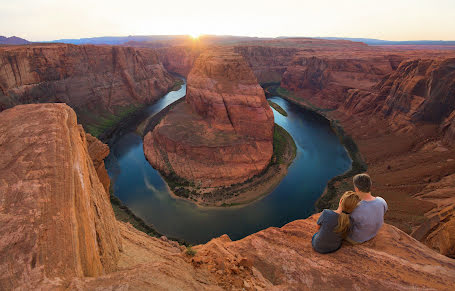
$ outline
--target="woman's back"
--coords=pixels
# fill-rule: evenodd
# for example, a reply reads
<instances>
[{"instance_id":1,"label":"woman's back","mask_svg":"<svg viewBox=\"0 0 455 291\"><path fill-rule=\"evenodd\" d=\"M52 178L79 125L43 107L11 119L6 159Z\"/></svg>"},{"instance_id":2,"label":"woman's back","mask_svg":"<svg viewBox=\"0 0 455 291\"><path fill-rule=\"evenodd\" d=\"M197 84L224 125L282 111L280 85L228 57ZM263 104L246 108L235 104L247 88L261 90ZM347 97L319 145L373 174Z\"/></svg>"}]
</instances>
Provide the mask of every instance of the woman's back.
<instances>
[{"instance_id":1,"label":"woman's back","mask_svg":"<svg viewBox=\"0 0 455 291\"><path fill-rule=\"evenodd\" d=\"M321 225L320 230L313 236L312 243L313 247L317 252L322 253L327 253L335 251L339 249L341 245L343 239L340 233L335 232L335 228L337 227L338 223L339 214L331 210L325 209L321 214L316 224Z\"/></svg>"}]
</instances>

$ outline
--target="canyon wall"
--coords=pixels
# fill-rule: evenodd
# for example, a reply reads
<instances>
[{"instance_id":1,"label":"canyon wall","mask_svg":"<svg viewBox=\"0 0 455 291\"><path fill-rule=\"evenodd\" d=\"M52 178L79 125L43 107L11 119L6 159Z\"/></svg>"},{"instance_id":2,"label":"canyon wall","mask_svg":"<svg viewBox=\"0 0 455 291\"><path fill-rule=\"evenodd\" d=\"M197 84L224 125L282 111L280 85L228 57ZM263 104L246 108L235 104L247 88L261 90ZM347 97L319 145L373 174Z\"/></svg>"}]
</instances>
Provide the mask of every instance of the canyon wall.
<instances>
[{"instance_id":1,"label":"canyon wall","mask_svg":"<svg viewBox=\"0 0 455 291\"><path fill-rule=\"evenodd\" d=\"M366 114L377 113L387 118L395 127L413 125L419 123L428 123L437 125L447 132L445 136L447 142L453 142L450 137L452 136L452 121L455 114L455 58L446 58L444 59L419 59L403 61L397 69L374 86L368 90L350 90L345 101L341 102L341 109L349 113L362 113Z\"/></svg>"},{"instance_id":2,"label":"canyon wall","mask_svg":"<svg viewBox=\"0 0 455 291\"><path fill-rule=\"evenodd\" d=\"M10 289L17 286L22 286L26 289L32 289L31 282L45 278L59 278L63 280L76 277L98 276L115 270L122 246L119 233L108 195L100 182L88 150L87 138L81 126L77 124L76 113L65 104L40 104L38 105L22 105L6 110L0 114L0 149L2 153L0 157L1 170L0 183L0 238L0 289Z\"/></svg>"},{"instance_id":3,"label":"canyon wall","mask_svg":"<svg viewBox=\"0 0 455 291\"><path fill-rule=\"evenodd\" d=\"M164 237L157 239L135 229L129 224L116 221L109 201L94 165L105 154L102 144L87 135L77 122L74 110L63 104L32 104L17 106L0 113L0 151L0 224L0 289L89 290L133 290L142 289L165 290L173 289L184 290L323 290L336 288L342 290L364 289L397 290L422 289L450 290L455 288L455 262L433 251L396 228L385 224L373 240L358 246L344 245L336 253L323 255L314 252L311 246L311 237L317 230L317 215L290 223L281 228L272 227L237 241L232 241L225 235L206 244L193 247L196 253L193 257L186 253L186 248Z\"/></svg>"},{"instance_id":4,"label":"canyon wall","mask_svg":"<svg viewBox=\"0 0 455 291\"><path fill-rule=\"evenodd\" d=\"M235 52L242 55L253 71L259 83L280 82L287 67L291 62L299 49L295 47L279 47L255 45L241 45L233 47Z\"/></svg>"},{"instance_id":5,"label":"canyon wall","mask_svg":"<svg viewBox=\"0 0 455 291\"><path fill-rule=\"evenodd\" d=\"M325 108L336 108L344 100L347 90L352 88L367 89L374 85L386 75L392 72L393 68L392 64L386 56L377 56L372 52L364 55L342 54L337 53L335 54L319 55L318 53L308 53L304 52L297 55L287 69L283 76L281 83L281 87L296 93L300 96Z\"/></svg>"},{"instance_id":6,"label":"canyon wall","mask_svg":"<svg viewBox=\"0 0 455 291\"><path fill-rule=\"evenodd\" d=\"M369 89L349 89L344 100L333 99L332 95L327 95L337 106L338 110L327 114L333 118L340 120L347 132L353 136L368 165L368 171L372 176L375 185L373 192L377 195L385 197L397 211L389 211L385 220L394 224L441 253L451 257L455 256L455 239L448 230L452 228L455 216L451 208L455 203L453 199L453 187L442 181L452 181L450 177L455 170L454 128L453 123L455 112L454 104L455 100L455 58L449 57L428 58L405 60L395 70Z\"/></svg>"},{"instance_id":7,"label":"canyon wall","mask_svg":"<svg viewBox=\"0 0 455 291\"><path fill-rule=\"evenodd\" d=\"M124 111L156 100L168 91L174 84L174 79L163 67L153 49L139 49L126 47L85 45L79 46L64 44L51 44L47 45L11 46L0 48L0 111L19 104L33 103L56 102L65 103L75 109L81 122L85 125L90 124L98 125L103 123L103 117L108 119L113 115L121 115Z\"/></svg>"},{"instance_id":8,"label":"canyon wall","mask_svg":"<svg viewBox=\"0 0 455 291\"><path fill-rule=\"evenodd\" d=\"M187 77L191 70L193 66L195 61L200 54L204 49L200 47L184 46L176 46L174 47L160 48L156 50L158 56L160 61L166 69L170 72L176 73L182 76Z\"/></svg>"},{"instance_id":9,"label":"canyon wall","mask_svg":"<svg viewBox=\"0 0 455 291\"><path fill-rule=\"evenodd\" d=\"M264 93L251 70L241 56L229 50L208 50L200 55L188 77L186 103L179 104L144 138L144 151L149 162L156 168L168 175L174 173L178 176L206 187L226 186L242 182L260 173L270 162L273 150L273 113L266 100Z\"/></svg>"}]
</instances>

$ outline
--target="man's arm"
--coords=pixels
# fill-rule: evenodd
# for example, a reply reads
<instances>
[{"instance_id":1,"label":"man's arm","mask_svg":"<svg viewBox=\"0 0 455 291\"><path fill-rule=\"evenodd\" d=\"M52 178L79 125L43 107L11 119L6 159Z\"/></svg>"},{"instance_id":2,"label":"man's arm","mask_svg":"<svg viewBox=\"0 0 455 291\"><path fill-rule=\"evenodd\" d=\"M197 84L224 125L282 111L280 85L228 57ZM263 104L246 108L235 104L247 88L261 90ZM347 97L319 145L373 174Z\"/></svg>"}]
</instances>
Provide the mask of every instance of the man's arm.
<instances>
[{"instance_id":1,"label":"man's arm","mask_svg":"<svg viewBox=\"0 0 455 291\"><path fill-rule=\"evenodd\" d=\"M380 197L383 203L384 208L384 212L385 214L388 210L388 205L386 201L381 197Z\"/></svg>"}]
</instances>

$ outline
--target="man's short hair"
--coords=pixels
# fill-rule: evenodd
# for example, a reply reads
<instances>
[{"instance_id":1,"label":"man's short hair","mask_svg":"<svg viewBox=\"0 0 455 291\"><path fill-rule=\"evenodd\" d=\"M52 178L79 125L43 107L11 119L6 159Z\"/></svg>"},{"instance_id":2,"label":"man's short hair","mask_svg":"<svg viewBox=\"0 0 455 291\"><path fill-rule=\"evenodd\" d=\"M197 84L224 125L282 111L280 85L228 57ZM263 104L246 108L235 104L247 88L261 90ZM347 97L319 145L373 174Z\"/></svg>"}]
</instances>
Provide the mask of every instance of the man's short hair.
<instances>
[{"instance_id":1,"label":"man's short hair","mask_svg":"<svg viewBox=\"0 0 455 291\"><path fill-rule=\"evenodd\" d=\"M365 173L363 173L354 176L353 181L354 186L360 191L366 193L372 192L371 191L371 186L372 184L371 179L369 175Z\"/></svg>"}]
</instances>

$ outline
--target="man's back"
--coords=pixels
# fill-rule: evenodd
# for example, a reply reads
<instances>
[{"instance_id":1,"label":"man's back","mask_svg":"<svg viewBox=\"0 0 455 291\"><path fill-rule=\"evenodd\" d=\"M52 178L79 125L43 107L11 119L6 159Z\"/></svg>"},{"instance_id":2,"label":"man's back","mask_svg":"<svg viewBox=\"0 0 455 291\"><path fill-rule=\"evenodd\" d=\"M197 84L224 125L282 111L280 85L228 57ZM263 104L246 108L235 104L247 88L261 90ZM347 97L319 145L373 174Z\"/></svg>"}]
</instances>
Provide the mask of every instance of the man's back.
<instances>
[{"instance_id":1,"label":"man's back","mask_svg":"<svg viewBox=\"0 0 455 291\"><path fill-rule=\"evenodd\" d=\"M351 214L352 229L349 238L354 241L361 243L369 240L375 236L384 222L384 215L388 208L387 204L384 199L380 197L376 197L374 200L368 201L362 200L357 207Z\"/></svg>"}]
</instances>

